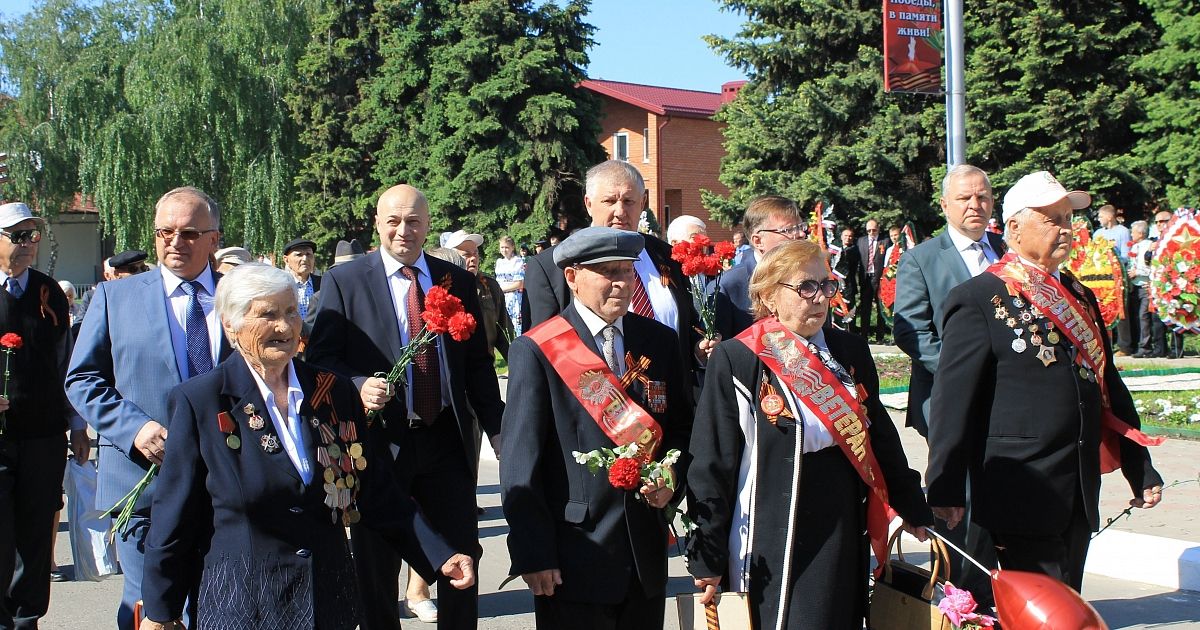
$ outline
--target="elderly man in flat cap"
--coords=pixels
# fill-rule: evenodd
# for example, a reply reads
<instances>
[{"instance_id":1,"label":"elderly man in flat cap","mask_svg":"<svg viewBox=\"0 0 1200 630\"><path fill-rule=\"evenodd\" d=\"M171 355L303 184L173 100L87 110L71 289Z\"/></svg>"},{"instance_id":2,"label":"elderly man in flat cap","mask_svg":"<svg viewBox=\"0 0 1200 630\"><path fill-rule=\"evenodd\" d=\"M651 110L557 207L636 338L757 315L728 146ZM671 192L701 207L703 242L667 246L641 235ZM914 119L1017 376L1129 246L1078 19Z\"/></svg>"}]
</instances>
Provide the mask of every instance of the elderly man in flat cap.
<instances>
[{"instance_id":1,"label":"elderly man in flat cap","mask_svg":"<svg viewBox=\"0 0 1200 630\"><path fill-rule=\"evenodd\" d=\"M321 277L315 274L315 242L304 238L296 238L285 244L283 251L284 262L287 269L292 275L296 283L297 296L302 320L307 317L313 294L320 290Z\"/></svg>"},{"instance_id":2,"label":"elderly man in flat cap","mask_svg":"<svg viewBox=\"0 0 1200 630\"><path fill-rule=\"evenodd\" d=\"M509 524L510 574L521 576L534 594L537 628L625 629L662 628L665 602L667 528L661 511L672 498L673 490L661 484L648 484L626 491L613 486L604 470L592 475L572 454L637 442L643 455L659 460L671 449L687 449L693 410L687 402L685 367L680 364L669 326L631 312L635 262L644 246L640 233L604 227L588 227L572 235L554 249L554 262L563 273L573 299L562 311L515 340L510 348L510 382L500 463L503 508ZM675 474L682 478L685 461L680 461Z\"/></svg>"},{"instance_id":3,"label":"elderly man in flat cap","mask_svg":"<svg viewBox=\"0 0 1200 630\"><path fill-rule=\"evenodd\" d=\"M1098 504L1101 474L1119 467L1132 489L1132 506L1150 508L1161 500L1162 480L1153 467L1146 446L1157 442L1138 431L1139 419L1132 400L1113 363L1112 349L1094 294L1059 266L1070 253L1072 212L1088 207L1091 197L1083 191L1068 192L1049 172L1041 171L1022 177L1005 195L1002 214L1009 252L984 272L951 289L945 302L940 359L933 386L929 428L928 501L935 514L953 530L963 518L968 482L972 506L971 519L990 533L1003 568L1044 573L1080 590L1090 533L1099 526Z\"/></svg>"},{"instance_id":4,"label":"elderly man in flat cap","mask_svg":"<svg viewBox=\"0 0 1200 630\"><path fill-rule=\"evenodd\" d=\"M72 345L68 302L60 286L52 279L33 268L45 221L33 215L26 203L0 204L0 331L6 339L5 396L0 396L0 628L35 628L48 608L50 595L51 531L57 511L62 507L61 495L64 455L67 447L66 432L70 423L72 447L81 462L88 457L89 445L83 420L73 413L62 388ZM13 333L20 337L20 344L7 343Z\"/></svg>"}]
</instances>

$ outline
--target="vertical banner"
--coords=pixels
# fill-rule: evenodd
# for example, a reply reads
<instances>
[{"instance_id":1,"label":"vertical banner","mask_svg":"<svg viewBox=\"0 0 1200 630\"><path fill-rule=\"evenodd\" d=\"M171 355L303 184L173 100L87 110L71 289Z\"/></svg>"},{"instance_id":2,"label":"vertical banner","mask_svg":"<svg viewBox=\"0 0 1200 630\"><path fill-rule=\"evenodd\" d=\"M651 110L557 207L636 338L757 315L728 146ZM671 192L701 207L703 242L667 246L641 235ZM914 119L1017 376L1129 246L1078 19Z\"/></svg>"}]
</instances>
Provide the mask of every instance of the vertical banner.
<instances>
[{"instance_id":1,"label":"vertical banner","mask_svg":"<svg viewBox=\"0 0 1200 630\"><path fill-rule=\"evenodd\" d=\"M942 0L883 0L884 55L884 91L937 94L943 92L941 73L944 46Z\"/></svg>"}]
</instances>

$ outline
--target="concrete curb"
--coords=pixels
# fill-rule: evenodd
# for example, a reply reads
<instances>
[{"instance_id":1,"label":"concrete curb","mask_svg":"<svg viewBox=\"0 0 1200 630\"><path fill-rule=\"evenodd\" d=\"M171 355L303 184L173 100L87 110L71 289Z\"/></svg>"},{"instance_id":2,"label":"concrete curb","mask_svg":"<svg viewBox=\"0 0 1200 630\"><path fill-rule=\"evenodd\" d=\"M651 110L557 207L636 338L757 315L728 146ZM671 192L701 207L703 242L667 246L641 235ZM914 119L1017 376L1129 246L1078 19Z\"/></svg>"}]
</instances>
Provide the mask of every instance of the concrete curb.
<instances>
[{"instance_id":1,"label":"concrete curb","mask_svg":"<svg viewBox=\"0 0 1200 630\"><path fill-rule=\"evenodd\" d=\"M1092 540L1084 572L1189 591L1200 591L1200 543L1110 529Z\"/></svg>"}]
</instances>

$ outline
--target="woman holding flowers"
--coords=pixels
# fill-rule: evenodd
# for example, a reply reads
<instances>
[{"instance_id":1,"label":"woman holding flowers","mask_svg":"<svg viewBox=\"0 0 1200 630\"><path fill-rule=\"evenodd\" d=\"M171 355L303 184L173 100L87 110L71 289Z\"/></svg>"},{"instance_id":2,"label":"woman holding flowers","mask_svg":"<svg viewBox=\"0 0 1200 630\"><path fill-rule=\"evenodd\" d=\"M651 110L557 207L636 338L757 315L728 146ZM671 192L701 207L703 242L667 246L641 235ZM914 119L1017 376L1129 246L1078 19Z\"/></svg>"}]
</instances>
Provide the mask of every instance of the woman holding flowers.
<instances>
[{"instance_id":1,"label":"woman holding flowers","mask_svg":"<svg viewBox=\"0 0 1200 630\"><path fill-rule=\"evenodd\" d=\"M922 495L919 474L909 469L895 428L878 398L878 376L865 340L824 326L830 300L839 289L817 244L804 240L783 243L762 257L750 281L749 292L756 323L736 337L721 343L711 357L691 439L688 500L689 514L697 526L688 544L689 569L707 601L719 589L749 593L754 628L861 629L867 609L869 549L883 555L891 509L897 512L920 538L933 517Z\"/></svg>"},{"instance_id":2,"label":"woman holding flowers","mask_svg":"<svg viewBox=\"0 0 1200 630\"><path fill-rule=\"evenodd\" d=\"M171 392L169 406L171 441L164 458L153 503L155 516L146 540L143 630L179 627L185 600L198 580L198 611L193 628L292 628L349 629L359 626L361 604L344 528L359 521L383 533L410 563L430 579L438 569L462 589L474 582L472 558L454 551L430 528L407 495L398 491L387 465L391 458L380 437L368 436L360 398L352 382L295 360L302 326L293 282L289 273L265 265L246 263L235 268L218 283L215 308L236 353L209 372L186 381Z\"/></svg>"}]
</instances>

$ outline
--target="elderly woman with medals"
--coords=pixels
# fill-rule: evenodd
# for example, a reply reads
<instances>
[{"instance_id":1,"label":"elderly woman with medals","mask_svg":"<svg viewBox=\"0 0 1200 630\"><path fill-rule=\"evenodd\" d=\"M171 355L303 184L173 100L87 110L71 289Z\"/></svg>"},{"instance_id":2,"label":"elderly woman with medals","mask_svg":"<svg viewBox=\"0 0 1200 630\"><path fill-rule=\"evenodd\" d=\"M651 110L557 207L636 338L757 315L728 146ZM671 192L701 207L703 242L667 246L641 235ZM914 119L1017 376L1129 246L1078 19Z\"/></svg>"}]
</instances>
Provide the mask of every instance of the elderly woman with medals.
<instances>
[{"instance_id":1,"label":"elderly woman with medals","mask_svg":"<svg viewBox=\"0 0 1200 630\"><path fill-rule=\"evenodd\" d=\"M741 334L720 344L710 359L692 434L688 500L689 512L697 527L688 543L689 568L707 603L718 589L749 593L754 628L861 629L866 614L870 548L883 557L892 510L904 518L904 528L923 540L932 516L921 491L919 474L909 468L896 429L878 397L878 375L865 339L825 327L830 300L839 291L822 251L811 241L790 241L764 256L751 278L749 291L756 322Z\"/></svg>"},{"instance_id":2,"label":"elderly woman with medals","mask_svg":"<svg viewBox=\"0 0 1200 630\"><path fill-rule=\"evenodd\" d=\"M175 387L169 398L169 441L154 497L155 517L147 537L142 630L183 627L179 621L188 596L197 597L196 629L351 629L360 625L358 591L344 528L360 520L388 534L407 561L432 580L436 567L463 589L475 581L472 559L450 549L421 516L410 499L397 492L383 462L392 455L373 446L385 443L369 435L358 393L349 381L294 360L302 326L293 282L288 272L249 262L235 268L218 283L215 308L237 353L211 371Z\"/></svg>"}]
</instances>

